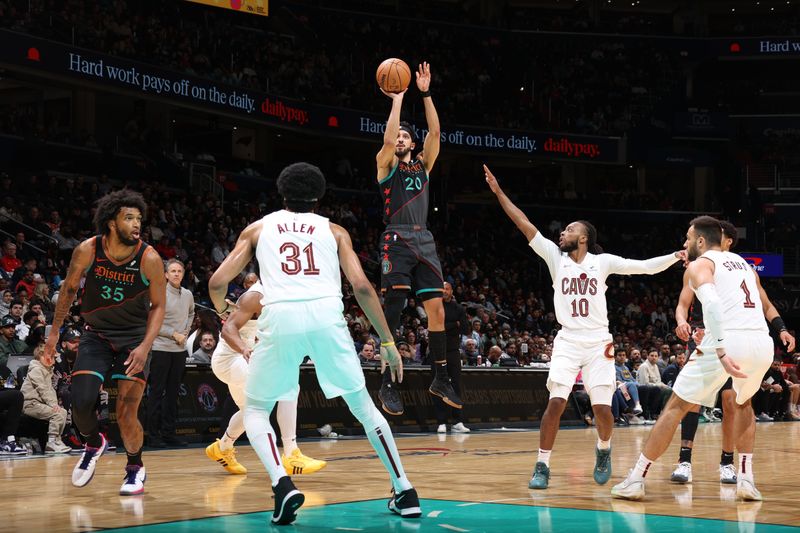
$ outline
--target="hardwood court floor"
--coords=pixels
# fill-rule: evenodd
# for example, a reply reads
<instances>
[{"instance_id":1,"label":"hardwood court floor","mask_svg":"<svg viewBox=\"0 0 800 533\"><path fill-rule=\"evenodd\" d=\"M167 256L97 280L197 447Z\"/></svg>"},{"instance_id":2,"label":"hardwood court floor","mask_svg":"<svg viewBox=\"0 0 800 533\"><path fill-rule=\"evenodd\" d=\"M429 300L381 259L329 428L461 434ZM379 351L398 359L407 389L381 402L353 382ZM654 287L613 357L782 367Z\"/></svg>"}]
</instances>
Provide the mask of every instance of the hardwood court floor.
<instances>
[{"instance_id":1,"label":"hardwood court floor","mask_svg":"<svg viewBox=\"0 0 800 533\"><path fill-rule=\"evenodd\" d=\"M646 501L638 503L610 499L610 486L620 480L636 460L650 426L616 429L613 440L614 475L610 484L598 487L592 480L595 434L591 429L561 430L551 461L552 481L547 491L530 491L527 487L539 439L537 431L475 432L468 435L422 435L397 438L405 468L423 500L423 519L409 523L385 512L389 491L388 477L365 438L300 442L307 455L328 460L328 467L317 474L293 478L307 499L293 528L297 531L503 531L572 530L570 524L583 531L726 531L785 530L764 524L800 526L800 487L796 475L800 466L800 423L758 424L754 466L757 484L766 499L761 503L736 503L735 488L718 484L721 425L700 425L694 452L694 483L683 487L667 481L677 459L679 441L677 435L664 458L653 466L648 476ZM136 532L265 530L273 503L266 475L250 446L240 446L238 458L251 472L246 476L232 476L206 458L202 448L145 452L144 458L148 471L145 496L118 497L126 456L110 454L101 459L93 482L82 489L71 487L70 472L78 458L73 456L0 460L4 490L4 516L0 523L1 531L85 531L173 522L163 527L133 528Z\"/></svg>"}]
</instances>

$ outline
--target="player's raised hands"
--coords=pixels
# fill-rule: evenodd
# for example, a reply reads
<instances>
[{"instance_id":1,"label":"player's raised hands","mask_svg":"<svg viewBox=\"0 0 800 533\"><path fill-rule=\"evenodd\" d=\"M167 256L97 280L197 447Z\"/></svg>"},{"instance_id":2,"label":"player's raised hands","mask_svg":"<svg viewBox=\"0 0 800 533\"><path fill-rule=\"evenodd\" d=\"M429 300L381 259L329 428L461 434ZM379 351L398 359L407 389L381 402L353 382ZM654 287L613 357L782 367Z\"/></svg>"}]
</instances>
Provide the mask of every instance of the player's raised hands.
<instances>
[{"instance_id":1,"label":"player's raised hands","mask_svg":"<svg viewBox=\"0 0 800 533\"><path fill-rule=\"evenodd\" d=\"M388 97L393 100L402 100L404 96L408 89L404 89L404 90L396 93L392 92L388 92L384 90L380 87L379 89L382 93Z\"/></svg>"},{"instance_id":2,"label":"player's raised hands","mask_svg":"<svg viewBox=\"0 0 800 533\"><path fill-rule=\"evenodd\" d=\"M486 181L493 193L498 194L496 193L501 192L501 189L496 178L486 165L484 163L483 168L485 173L485 177Z\"/></svg>"},{"instance_id":3,"label":"player's raised hands","mask_svg":"<svg viewBox=\"0 0 800 533\"><path fill-rule=\"evenodd\" d=\"M429 90L431 79L430 66L428 62L424 62L419 65L416 74L416 80L417 86L420 92L425 92Z\"/></svg>"}]
</instances>

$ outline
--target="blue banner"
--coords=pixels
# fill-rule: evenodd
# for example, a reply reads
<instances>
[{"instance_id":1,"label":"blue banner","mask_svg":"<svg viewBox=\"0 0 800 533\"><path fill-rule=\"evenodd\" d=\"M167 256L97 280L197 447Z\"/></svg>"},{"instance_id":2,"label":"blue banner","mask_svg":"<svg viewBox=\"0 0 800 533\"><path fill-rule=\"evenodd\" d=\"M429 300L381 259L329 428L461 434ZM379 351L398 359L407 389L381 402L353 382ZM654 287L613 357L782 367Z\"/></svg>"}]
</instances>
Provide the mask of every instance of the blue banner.
<instances>
[{"instance_id":1,"label":"blue banner","mask_svg":"<svg viewBox=\"0 0 800 533\"><path fill-rule=\"evenodd\" d=\"M761 277L782 277L784 273L783 256L779 254L747 253L742 253L741 255L753 268Z\"/></svg>"}]
</instances>

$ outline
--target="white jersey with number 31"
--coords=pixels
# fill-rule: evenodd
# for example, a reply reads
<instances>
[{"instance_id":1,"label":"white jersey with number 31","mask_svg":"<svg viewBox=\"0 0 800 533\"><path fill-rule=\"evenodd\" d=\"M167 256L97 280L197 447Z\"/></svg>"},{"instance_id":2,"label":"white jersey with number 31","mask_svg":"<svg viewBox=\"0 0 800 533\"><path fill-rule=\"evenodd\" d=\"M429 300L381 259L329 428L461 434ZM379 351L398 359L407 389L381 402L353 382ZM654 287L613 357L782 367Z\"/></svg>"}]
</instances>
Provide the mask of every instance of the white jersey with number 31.
<instances>
[{"instance_id":1,"label":"white jersey with number 31","mask_svg":"<svg viewBox=\"0 0 800 533\"><path fill-rule=\"evenodd\" d=\"M723 327L726 332L744 330L752 331L769 332L764 313L755 274L750 264L736 253L713 250L708 250L700 257L710 260L714 263L714 284L722 305Z\"/></svg>"},{"instance_id":2,"label":"white jersey with number 31","mask_svg":"<svg viewBox=\"0 0 800 533\"><path fill-rule=\"evenodd\" d=\"M262 226L255 253L259 266L260 276L264 289L263 305L292 301L305 301L329 297L341 298L341 278L337 244L328 219L312 213L296 213L281 209L262 218Z\"/></svg>"}]
</instances>

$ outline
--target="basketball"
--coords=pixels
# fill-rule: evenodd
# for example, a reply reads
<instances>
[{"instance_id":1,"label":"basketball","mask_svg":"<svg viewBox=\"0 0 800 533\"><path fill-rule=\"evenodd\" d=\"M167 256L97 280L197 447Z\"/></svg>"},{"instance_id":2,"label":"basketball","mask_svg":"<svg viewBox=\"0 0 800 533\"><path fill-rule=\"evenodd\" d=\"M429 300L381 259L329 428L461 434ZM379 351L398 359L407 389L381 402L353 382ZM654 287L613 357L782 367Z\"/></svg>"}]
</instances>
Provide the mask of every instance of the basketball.
<instances>
[{"instance_id":1,"label":"basketball","mask_svg":"<svg viewBox=\"0 0 800 533\"><path fill-rule=\"evenodd\" d=\"M397 93L401 92L407 88L411 79L411 72L409 66L402 60L395 58L390 58L383 61L379 66L376 73L376 79L380 88L387 92Z\"/></svg>"}]
</instances>

